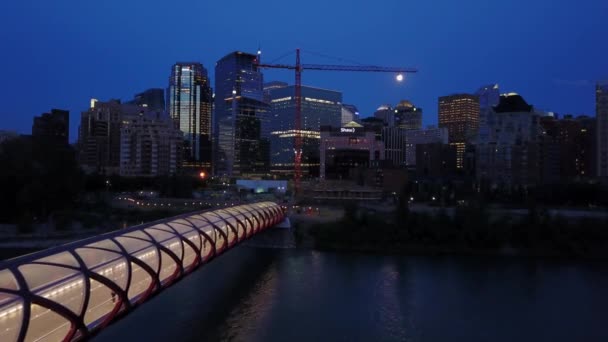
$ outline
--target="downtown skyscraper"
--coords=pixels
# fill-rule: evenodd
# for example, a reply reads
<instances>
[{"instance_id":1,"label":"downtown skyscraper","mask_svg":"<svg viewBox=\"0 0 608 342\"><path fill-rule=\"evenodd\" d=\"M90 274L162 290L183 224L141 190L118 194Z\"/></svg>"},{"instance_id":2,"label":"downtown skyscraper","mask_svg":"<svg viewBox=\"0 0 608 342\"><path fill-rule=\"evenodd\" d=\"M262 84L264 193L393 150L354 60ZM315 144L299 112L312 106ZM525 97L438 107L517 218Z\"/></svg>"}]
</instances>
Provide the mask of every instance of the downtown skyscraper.
<instances>
[{"instance_id":1,"label":"downtown skyscraper","mask_svg":"<svg viewBox=\"0 0 608 342\"><path fill-rule=\"evenodd\" d=\"M319 160L320 132L322 126L344 127L343 116L342 93L338 91L330 90L307 86L302 86L301 90L302 102L301 100L300 134L302 138L302 169L305 177L317 177L319 173ZM269 122L271 147L270 152L271 172L275 175L280 175L288 178L294 176L295 153L294 138L297 132L295 128L295 113L296 107L295 86L274 87L267 91L270 108L270 118ZM349 122L353 120L355 113L351 113Z\"/></svg>"},{"instance_id":2,"label":"downtown skyscraper","mask_svg":"<svg viewBox=\"0 0 608 342\"><path fill-rule=\"evenodd\" d=\"M183 133L184 141L183 167L211 169L212 153L211 124L212 102L212 94L207 71L200 62L178 62L172 67L167 98L169 114L175 125Z\"/></svg>"},{"instance_id":3,"label":"downtown skyscraper","mask_svg":"<svg viewBox=\"0 0 608 342\"><path fill-rule=\"evenodd\" d=\"M236 51L225 56L218 61L215 68L214 131L214 142L216 147L214 151L214 175L230 177L234 176L255 177L267 174L269 170L269 147L268 105L264 101L263 76L257 66L257 55Z\"/></svg>"},{"instance_id":4,"label":"downtown skyscraper","mask_svg":"<svg viewBox=\"0 0 608 342\"><path fill-rule=\"evenodd\" d=\"M448 139L450 144L455 146L457 151L457 168L463 168L464 164L464 155L467 143L469 143L477 136L479 127L479 118L480 108L479 99L476 95L466 94L456 94L454 95L439 97L439 119L438 117L439 127L446 127L448 130Z\"/></svg>"},{"instance_id":5,"label":"downtown skyscraper","mask_svg":"<svg viewBox=\"0 0 608 342\"><path fill-rule=\"evenodd\" d=\"M403 99L400 103L395 106L394 113L394 125L397 127L408 130L421 129L422 127L422 109L415 106L409 101Z\"/></svg>"},{"instance_id":6,"label":"downtown skyscraper","mask_svg":"<svg viewBox=\"0 0 608 342\"><path fill-rule=\"evenodd\" d=\"M498 84L484 85L475 92L479 99L479 105L480 109L479 116L479 128L478 137L474 140L483 139L488 139L489 131L490 127L494 125L495 116L494 114L493 107L498 105L500 100L499 86Z\"/></svg>"}]
</instances>

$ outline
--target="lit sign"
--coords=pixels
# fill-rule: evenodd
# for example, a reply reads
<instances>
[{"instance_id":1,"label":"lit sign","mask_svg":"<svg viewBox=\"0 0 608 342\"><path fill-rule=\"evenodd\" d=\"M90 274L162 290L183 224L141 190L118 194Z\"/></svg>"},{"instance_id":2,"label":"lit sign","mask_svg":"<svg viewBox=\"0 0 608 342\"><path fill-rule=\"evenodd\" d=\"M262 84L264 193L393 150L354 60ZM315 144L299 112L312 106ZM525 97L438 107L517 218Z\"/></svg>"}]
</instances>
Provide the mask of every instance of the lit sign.
<instances>
[{"instance_id":1,"label":"lit sign","mask_svg":"<svg viewBox=\"0 0 608 342\"><path fill-rule=\"evenodd\" d=\"M355 129L354 127L352 128L348 128L342 127L340 130L341 133L355 133Z\"/></svg>"}]
</instances>

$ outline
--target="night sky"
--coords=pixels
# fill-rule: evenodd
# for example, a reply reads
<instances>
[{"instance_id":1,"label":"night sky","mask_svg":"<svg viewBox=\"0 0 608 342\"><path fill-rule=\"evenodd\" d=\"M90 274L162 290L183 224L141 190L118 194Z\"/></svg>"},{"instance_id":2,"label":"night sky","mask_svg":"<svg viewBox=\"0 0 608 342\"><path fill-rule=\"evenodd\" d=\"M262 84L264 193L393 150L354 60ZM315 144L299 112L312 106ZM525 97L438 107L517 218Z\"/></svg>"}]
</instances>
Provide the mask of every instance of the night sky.
<instances>
[{"instance_id":1,"label":"night sky","mask_svg":"<svg viewBox=\"0 0 608 342\"><path fill-rule=\"evenodd\" d=\"M353 61L364 64L417 67L420 73L407 77L403 84L397 84L392 74L307 71L303 75L303 84L342 91L345 103L357 104L363 116L369 116L382 103L396 104L400 99L408 99L424 109L424 125L437 123L437 97L458 92L472 92L484 84L499 83L502 92L517 92L537 108L555 112L594 115L594 82L608 77L608 0L516 0L502 1L442 0L420 1L332 1L326 0L288 1L209 1L205 0L139 1L15 0L0 3L0 73L2 80L0 95L0 128L30 133L33 116L54 108L69 109L71 116L70 142L76 140L80 112L86 109L92 96L104 101L111 98L130 99L136 93L152 87L166 88L171 65L177 61L201 61L213 77L214 62L228 53L237 50L253 52L261 45L266 63L298 47L303 50L342 58L338 61L303 52L303 63L349 64ZM293 71L265 71L265 81L281 80L293 83ZM278 62L293 63L293 55Z\"/></svg>"}]
</instances>

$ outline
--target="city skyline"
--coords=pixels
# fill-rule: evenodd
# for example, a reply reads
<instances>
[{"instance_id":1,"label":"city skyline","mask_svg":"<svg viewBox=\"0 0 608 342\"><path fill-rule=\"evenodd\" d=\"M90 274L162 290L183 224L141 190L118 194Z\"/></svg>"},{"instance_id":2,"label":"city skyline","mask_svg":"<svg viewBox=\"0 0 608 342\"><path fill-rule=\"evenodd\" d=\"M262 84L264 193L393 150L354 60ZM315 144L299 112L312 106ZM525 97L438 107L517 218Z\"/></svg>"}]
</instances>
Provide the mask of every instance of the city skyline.
<instances>
[{"instance_id":1,"label":"city skyline","mask_svg":"<svg viewBox=\"0 0 608 342\"><path fill-rule=\"evenodd\" d=\"M303 74L303 84L344 92L344 102L357 105L363 117L368 117L383 103L397 104L401 99L409 100L425 109L422 126L437 123L436 102L438 97L455 93L471 93L484 84L498 83L503 91L523 94L536 108L562 113L594 115L594 84L608 76L608 68L602 60L604 47L596 44L608 31L601 21L608 5L601 3L578 4L575 10L566 4L537 1L532 4L516 1L505 4L486 4L481 8L475 3L405 4L395 2L372 8L361 3L329 8L326 14L315 11L319 4L313 2L295 18L288 8L268 5L272 10L254 8L246 13L236 13L235 20L244 25L252 24L256 30L230 30L231 22L221 22L222 4L183 2L189 9L185 19L203 12L208 21L183 20L185 26L154 25L179 20L172 14L167 17L169 4L147 3L146 16L131 16L138 11L134 4L122 4L119 11L97 11L89 5L61 1L51 4L35 1L27 4L11 3L1 16L2 39L8 53L0 57L0 70L11 83L0 95L5 105L0 111L0 127L26 134L32 117L49 108L62 108L71 111L70 141L75 141L78 113L86 109L89 97L106 100L118 97L126 99L146 89L165 86L167 68L179 60L195 60L211 68L220 57L236 49L253 52L261 45L263 61L270 62L275 58L298 47L302 48L304 63L351 64L350 59L366 64L416 67L421 71L398 85L391 74L325 73L310 71ZM176 29L180 32L202 32L196 41L204 41L204 46L189 43L189 38L182 34L172 42L171 49L157 49L176 35ZM292 72L265 70L264 79L293 82ZM129 22L115 27L82 24L85 17L87 22ZM31 83L36 83L39 93L34 98L22 91ZM342 57L342 62L304 53L319 50L322 54ZM492 20L497 17L510 18L508 23L494 24ZM311 28L306 17L317 16L318 24ZM566 20L579 24L566 27L555 24ZM341 18L346 19L354 25L335 25ZM409 13L407 22L400 21L401 13ZM279 62L293 63L291 55ZM434 10L438 4L443 11Z\"/></svg>"}]
</instances>

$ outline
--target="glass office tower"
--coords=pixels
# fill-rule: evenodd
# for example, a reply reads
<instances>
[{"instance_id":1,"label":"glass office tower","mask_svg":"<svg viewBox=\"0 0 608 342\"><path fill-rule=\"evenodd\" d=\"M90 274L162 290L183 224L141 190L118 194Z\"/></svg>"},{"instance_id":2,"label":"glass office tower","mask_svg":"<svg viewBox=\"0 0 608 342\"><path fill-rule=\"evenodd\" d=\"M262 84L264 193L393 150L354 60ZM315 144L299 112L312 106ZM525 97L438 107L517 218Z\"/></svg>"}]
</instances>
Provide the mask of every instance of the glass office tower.
<instances>
[{"instance_id":1,"label":"glass office tower","mask_svg":"<svg viewBox=\"0 0 608 342\"><path fill-rule=\"evenodd\" d=\"M302 138L302 172L305 177L319 177L319 156L320 130L322 126L342 127L342 92L306 86L302 86L301 91L302 98L301 109L301 130L300 134ZM296 106L295 93L295 86L275 87L267 92L270 103L271 148L270 152L271 170L272 174L290 178L294 176L294 141L296 133L295 128L295 110Z\"/></svg>"},{"instance_id":2,"label":"glass office tower","mask_svg":"<svg viewBox=\"0 0 608 342\"><path fill-rule=\"evenodd\" d=\"M198 62L179 62L173 66L169 82L168 97L169 113L175 124L182 131L184 138L184 159L183 166L210 169L212 158L211 126L212 96L207 70Z\"/></svg>"},{"instance_id":3,"label":"glass office tower","mask_svg":"<svg viewBox=\"0 0 608 342\"><path fill-rule=\"evenodd\" d=\"M214 174L222 176L258 177L268 173L269 163L269 148L268 105L264 102L263 77L256 64L257 55L237 51L227 55L216 63L215 74L215 86L214 139L216 143L214 154L215 165Z\"/></svg>"}]
</instances>

